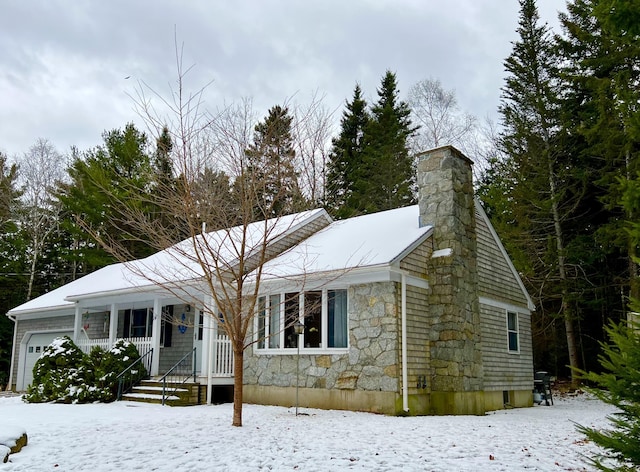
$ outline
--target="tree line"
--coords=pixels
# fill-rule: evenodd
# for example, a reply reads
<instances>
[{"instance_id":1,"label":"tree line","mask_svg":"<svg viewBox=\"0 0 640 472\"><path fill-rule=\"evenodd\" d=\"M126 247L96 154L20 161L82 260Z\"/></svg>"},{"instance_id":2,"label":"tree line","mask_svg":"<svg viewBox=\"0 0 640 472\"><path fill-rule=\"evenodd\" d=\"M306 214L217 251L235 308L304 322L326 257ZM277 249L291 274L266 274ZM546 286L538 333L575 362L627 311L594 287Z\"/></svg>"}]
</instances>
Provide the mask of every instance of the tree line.
<instances>
[{"instance_id":1,"label":"tree line","mask_svg":"<svg viewBox=\"0 0 640 472\"><path fill-rule=\"evenodd\" d=\"M0 312L117 260L142 257L198 233L322 206L338 219L408 205L416 201L413 155L423 149L451 143L476 160L477 191L537 306L532 318L535 366L565 378L572 374L565 366L592 368L608 320L627 319L629 299L639 298L637 257L639 197L638 139L640 127L637 108L639 63L637 8L622 1L572 0L560 18L562 31L556 34L540 21L535 0L521 0L517 39L504 65L507 72L499 108L501 124L483 129L475 118L459 109L454 92L445 89L437 79L428 78L411 87L406 100L400 99L396 74L386 71L370 104L358 84L345 104L337 132L332 132L333 117L316 98L306 108L288 103L273 106L261 120L256 119L249 100L207 114L205 126L187 119L165 120L144 107L152 137L131 125L103 133L103 145L62 156L47 140L40 140L19 159L0 156L0 286ZM8 371L12 324L0 316L0 371Z\"/></svg>"}]
</instances>

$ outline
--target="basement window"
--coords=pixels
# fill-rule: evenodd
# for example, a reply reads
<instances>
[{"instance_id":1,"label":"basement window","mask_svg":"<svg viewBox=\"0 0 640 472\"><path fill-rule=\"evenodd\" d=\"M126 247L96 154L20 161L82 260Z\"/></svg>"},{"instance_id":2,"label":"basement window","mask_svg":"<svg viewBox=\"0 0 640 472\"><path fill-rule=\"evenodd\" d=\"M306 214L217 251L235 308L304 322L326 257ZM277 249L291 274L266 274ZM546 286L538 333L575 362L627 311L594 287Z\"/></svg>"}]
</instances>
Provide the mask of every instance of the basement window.
<instances>
[{"instance_id":1,"label":"basement window","mask_svg":"<svg viewBox=\"0 0 640 472\"><path fill-rule=\"evenodd\" d=\"M507 324L508 344L508 348L509 352L515 353L519 352L519 333L518 318L518 314L514 312L507 312Z\"/></svg>"}]
</instances>

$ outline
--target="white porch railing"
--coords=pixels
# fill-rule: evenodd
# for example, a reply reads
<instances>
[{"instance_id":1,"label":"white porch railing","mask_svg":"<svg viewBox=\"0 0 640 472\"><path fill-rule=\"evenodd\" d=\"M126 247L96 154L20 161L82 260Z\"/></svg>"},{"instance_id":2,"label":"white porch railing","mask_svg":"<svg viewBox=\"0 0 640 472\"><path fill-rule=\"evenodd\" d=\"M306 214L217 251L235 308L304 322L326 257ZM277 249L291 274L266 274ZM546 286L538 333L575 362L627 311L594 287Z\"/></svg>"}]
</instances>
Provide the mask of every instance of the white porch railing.
<instances>
[{"instance_id":1,"label":"white porch railing","mask_svg":"<svg viewBox=\"0 0 640 472\"><path fill-rule=\"evenodd\" d=\"M151 337L138 337L134 338L126 338L126 340L134 344L136 347L140 355L144 355L145 354L152 349L153 345L153 341Z\"/></svg>"},{"instance_id":2,"label":"white porch railing","mask_svg":"<svg viewBox=\"0 0 640 472\"><path fill-rule=\"evenodd\" d=\"M76 345L85 353L88 354L95 345L101 348L105 351L111 349L112 345L110 342L109 338L88 339L85 335L76 341ZM152 338L148 337L127 338L126 340L134 344L141 356L149 351L152 347Z\"/></svg>"},{"instance_id":3,"label":"white porch railing","mask_svg":"<svg viewBox=\"0 0 640 472\"><path fill-rule=\"evenodd\" d=\"M109 338L89 339L85 337L82 337L76 341L76 345L86 354L89 354L93 347L97 346L104 350L110 350L111 346Z\"/></svg>"},{"instance_id":4,"label":"white porch railing","mask_svg":"<svg viewBox=\"0 0 640 472\"><path fill-rule=\"evenodd\" d=\"M233 352L230 339L225 335L220 334L216 336L215 345L212 374L213 377L233 377L234 373L233 364Z\"/></svg>"}]
</instances>

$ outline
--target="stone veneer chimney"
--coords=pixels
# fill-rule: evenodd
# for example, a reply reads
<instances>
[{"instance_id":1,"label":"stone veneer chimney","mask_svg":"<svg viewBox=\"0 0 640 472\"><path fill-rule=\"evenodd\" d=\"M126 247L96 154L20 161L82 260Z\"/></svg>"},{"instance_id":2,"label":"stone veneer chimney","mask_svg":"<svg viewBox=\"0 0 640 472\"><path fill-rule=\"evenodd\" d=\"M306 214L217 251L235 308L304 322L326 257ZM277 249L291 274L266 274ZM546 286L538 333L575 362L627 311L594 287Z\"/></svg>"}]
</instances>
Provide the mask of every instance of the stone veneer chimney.
<instances>
[{"instance_id":1,"label":"stone veneer chimney","mask_svg":"<svg viewBox=\"0 0 640 472\"><path fill-rule=\"evenodd\" d=\"M437 414L484 414L483 380L477 273L477 252L475 210L472 175L472 161L450 145L422 153L418 156L417 177L419 196L420 226L432 225L434 229L433 237L434 251L440 250L428 265L430 288L428 315L431 323L429 334L431 369L431 408Z\"/></svg>"}]
</instances>

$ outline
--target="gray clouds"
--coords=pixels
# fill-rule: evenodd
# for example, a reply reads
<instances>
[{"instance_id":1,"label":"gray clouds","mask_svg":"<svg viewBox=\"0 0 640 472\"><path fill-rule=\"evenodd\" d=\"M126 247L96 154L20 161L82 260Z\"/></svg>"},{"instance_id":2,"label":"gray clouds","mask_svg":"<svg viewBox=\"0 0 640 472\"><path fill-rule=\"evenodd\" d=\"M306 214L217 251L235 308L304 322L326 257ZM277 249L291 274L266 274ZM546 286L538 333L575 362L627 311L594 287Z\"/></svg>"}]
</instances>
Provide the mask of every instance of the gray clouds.
<instances>
[{"instance_id":1,"label":"gray clouds","mask_svg":"<svg viewBox=\"0 0 640 472\"><path fill-rule=\"evenodd\" d=\"M184 65L196 64L188 79L194 90L213 80L205 99L210 108L251 96L258 113L263 114L271 106L293 96L302 103L315 91L326 95L325 106L341 110L344 100L350 98L356 82L360 83L367 98L374 98L379 81L387 68L397 73L401 94L417 81L429 77L439 78L445 88L455 89L462 109L479 116L495 115L504 74L502 63L516 37L518 5L515 0L335 0L313 1L275 0L237 0L233 2L194 0L122 1L4 0L0 9L0 150L12 155L24 152L40 137L49 139L63 153L73 144L84 150L100 143L103 130L122 127L129 121L139 122L131 97L139 80L165 95L176 80L174 34L184 46ZM555 25L557 9L563 8L563 2L547 0L539 2L542 18Z\"/></svg>"}]
</instances>

